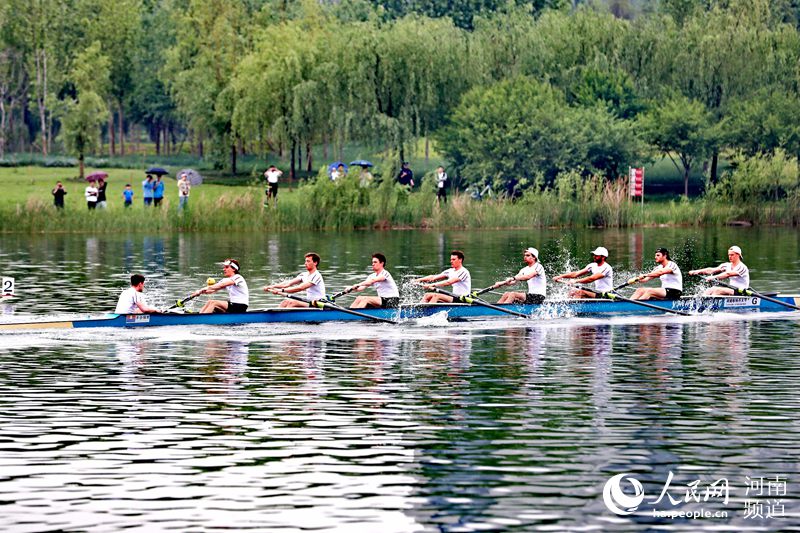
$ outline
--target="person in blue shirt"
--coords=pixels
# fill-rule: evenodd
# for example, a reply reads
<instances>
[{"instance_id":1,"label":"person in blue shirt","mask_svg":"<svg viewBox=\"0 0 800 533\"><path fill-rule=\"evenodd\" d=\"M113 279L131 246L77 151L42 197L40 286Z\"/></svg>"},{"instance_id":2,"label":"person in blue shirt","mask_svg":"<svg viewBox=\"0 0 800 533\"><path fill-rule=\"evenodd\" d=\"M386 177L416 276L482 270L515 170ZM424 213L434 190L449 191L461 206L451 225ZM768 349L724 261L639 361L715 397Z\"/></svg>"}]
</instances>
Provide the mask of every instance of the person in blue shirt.
<instances>
[{"instance_id":1,"label":"person in blue shirt","mask_svg":"<svg viewBox=\"0 0 800 533\"><path fill-rule=\"evenodd\" d=\"M156 180L153 184L153 202L155 206L159 206L164 196L164 189L165 185L160 174L156 179Z\"/></svg>"},{"instance_id":2,"label":"person in blue shirt","mask_svg":"<svg viewBox=\"0 0 800 533\"><path fill-rule=\"evenodd\" d=\"M153 202L154 185L152 176L148 174L146 178L142 183L143 189L143 196L144 206L146 207L152 204Z\"/></svg>"},{"instance_id":3,"label":"person in blue shirt","mask_svg":"<svg viewBox=\"0 0 800 533\"><path fill-rule=\"evenodd\" d=\"M121 192L124 200L124 205L126 208L131 207L133 202L134 192L130 184L126 184L125 189Z\"/></svg>"}]
</instances>

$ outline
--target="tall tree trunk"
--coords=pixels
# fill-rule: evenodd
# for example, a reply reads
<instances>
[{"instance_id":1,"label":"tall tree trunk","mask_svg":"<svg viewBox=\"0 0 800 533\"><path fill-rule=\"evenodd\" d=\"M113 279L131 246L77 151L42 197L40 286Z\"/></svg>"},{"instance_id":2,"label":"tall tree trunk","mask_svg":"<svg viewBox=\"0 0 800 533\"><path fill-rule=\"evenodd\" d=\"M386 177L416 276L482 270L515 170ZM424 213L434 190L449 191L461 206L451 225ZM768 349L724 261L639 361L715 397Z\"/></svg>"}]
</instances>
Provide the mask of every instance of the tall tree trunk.
<instances>
[{"instance_id":1,"label":"tall tree trunk","mask_svg":"<svg viewBox=\"0 0 800 533\"><path fill-rule=\"evenodd\" d=\"M428 164L429 160L429 155L430 145L429 138L426 131L425 138L425 163Z\"/></svg>"},{"instance_id":2,"label":"tall tree trunk","mask_svg":"<svg viewBox=\"0 0 800 533\"><path fill-rule=\"evenodd\" d=\"M711 185L715 185L718 180L717 172L718 174L718 166L719 152L715 150L713 153L711 163L710 177L709 181Z\"/></svg>"},{"instance_id":3,"label":"tall tree trunk","mask_svg":"<svg viewBox=\"0 0 800 533\"><path fill-rule=\"evenodd\" d=\"M689 181L690 167L686 166L684 169L684 195L688 200L688 189Z\"/></svg>"},{"instance_id":4,"label":"tall tree trunk","mask_svg":"<svg viewBox=\"0 0 800 533\"><path fill-rule=\"evenodd\" d=\"M306 144L307 166L307 171L309 174L312 173L313 167L313 156L311 144L312 143L308 142Z\"/></svg>"},{"instance_id":5,"label":"tall tree trunk","mask_svg":"<svg viewBox=\"0 0 800 533\"><path fill-rule=\"evenodd\" d=\"M108 132L109 146L108 144L109 151L108 153L109 157L113 157L116 152L116 141L114 123L114 117L115 115L113 111L108 113ZM110 111L114 109L114 107L110 101L108 107Z\"/></svg>"},{"instance_id":6,"label":"tall tree trunk","mask_svg":"<svg viewBox=\"0 0 800 533\"><path fill-rule=\"evenodd\" d=\"M43 156L47 157L48 153L48 146L47 137L48 131L46 117L45 97L46 95L46 52L43 50L37 50L35 54L35 64L37 84L37 102L42 140L41 149Z\"/></svg>"},{"instance_id":7,"label":"tall tree trunk","mask_svg":"<svg viewBox=\"0 0 800 533\"><path fill-rule=\"evenodd\" d=\"M323 136L323 157L326 161L328 158L329 150L329 139L327 134L326 132Z\"/></svg>"},{"instance_id":8,"label":"tall tree trunk","mask_svg":"<svg viewBox=\"0 0 800 533\"><path fill-rule=\"evenodd\" d=\"M4 95L0 95L0 158L3 158L5 154L6 130L6 111L4 103L5 97Z\"/></svg>"},{"instance_id":9,"label":"tall tree trunk","mask_svg":"<svg viewBox=\"0 0 800 533\"><path fill-rule=\"evenodd\" d=\"M295 180L296 178L295 166L296 160L295 158L296 154L296 140L293 138L291 142L290 171L290 175L289 173L290 180Z\"/></svg>"},{"instance_id":10,"label":"tall tree trunk","mask_svg":"<svg viewBox=\"0 0 800 533\"><path fill-rule=\"evenodd\" d=\"M125 149L124 126L124 117L123 104L121 99L118 104L118 111L119 133L119 143L120 147L119 154L124 157L125 154Z\"/></svg>"},{"instance_id":11,"label":"tall tree trunk","mask_svg":"<svg viewBox=\"0 0 800 533\"><path fill-rule=\"evenodd\" d=\"M79 156L79 177L82 181L84 178L85 167L84 162L84 153L80 151Z\"/></svg>"},{"instance_id":12,"label":"tall tree trunk","mask_svg":"<svg viewBox=\"0 0 800 533\"><path fill-rule=\"evenodd\" d=\"M231 160L230 159L231 167L231 171L235 176L237 169L236 167L237 163L237 145L236 141L231 143L231 150L230 154Z\"/></svg>"},{"instance_id":13,"label":"tall tree trunk","mask_svg":"<svg viewBox=\"0 0 800 533\"><path fill-rule=\"evenodd\" d=\"M155 143L156 155L161 155L160 134L160 124L155 124L151 127L155 129L155 135L151 136L155 138Z\"/></svg>"},{"instance_id":14,"label":"tall tree trunk","mask_svg":"<svg viewBox=\"0 0 800 533\"><path fill-rule=\"evenodd\" d=\"M197 135L199 136L198 143L198 155L201 159L204 155L204 137L202 132L201 132Z\"/></svg>"}]
</instances>

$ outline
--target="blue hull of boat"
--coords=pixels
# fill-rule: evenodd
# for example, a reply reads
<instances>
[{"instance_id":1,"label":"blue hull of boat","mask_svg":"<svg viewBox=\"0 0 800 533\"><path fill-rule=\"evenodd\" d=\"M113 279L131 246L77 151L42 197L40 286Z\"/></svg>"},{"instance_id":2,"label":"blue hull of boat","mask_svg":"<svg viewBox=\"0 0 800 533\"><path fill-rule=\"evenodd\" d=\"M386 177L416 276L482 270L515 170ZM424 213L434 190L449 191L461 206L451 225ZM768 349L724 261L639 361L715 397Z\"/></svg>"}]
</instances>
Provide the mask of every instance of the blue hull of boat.
<instances>
[{"instance_id":1,"label":"blue hull of boat","mask_svg":"<svg viewBox=\"0 0 800 533\"><path fill-rule=\"evenodd\" d=\"M313 323L347 321L371 322L368 319L341 311L328 309L297 308L291 309L273 309L234 314L154 314L112 315L102 318L81 319L66 321L37 322L0 324L0 330L67 328L90 328L105 327L130 328L162 326L218 325L286 323ZM659 309L654 309L628 302L605 300L573 300L548 302L538 305L504 305L499 307L527 315L536 320L575 316L662 315L669 313L660 309L678 310L691 313L720 312L783 312L792 310L785 306L755 297L738 296L728 297L686 298L676 301L647 301ZM508 313L478 305L460 304L422 304L394 309L368 309L359 311L372 317L393 320L404 320L421 318L445 312L449 320L465 320L498 317L515 318ZM773 297L791 305L800 305L800 295L779 295Z\"/></svg>"}]
</instances>

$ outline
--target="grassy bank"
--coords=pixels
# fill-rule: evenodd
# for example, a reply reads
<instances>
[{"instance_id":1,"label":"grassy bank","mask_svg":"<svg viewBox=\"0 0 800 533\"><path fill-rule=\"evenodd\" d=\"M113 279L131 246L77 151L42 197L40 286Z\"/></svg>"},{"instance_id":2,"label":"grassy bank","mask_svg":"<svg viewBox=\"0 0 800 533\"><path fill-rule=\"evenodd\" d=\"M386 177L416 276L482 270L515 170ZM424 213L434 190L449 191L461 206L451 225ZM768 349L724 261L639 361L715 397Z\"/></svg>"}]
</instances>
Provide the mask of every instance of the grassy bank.
<instances>
[{"instance_id":1,"label":"grassy bank","mask_svg":"<svg viewBox=\"0 0 800 533\"><path fill-rule=\"evenodd\" d=\"M193 188L188 209L182 213L177 210L177 189L174 180L168 180L165 200L160 208L144 208L141 197L141 170L122 170L111 172L107 210L88 211L83 198L85 183L63 179L68 192L65 210L59 211L53 207L50 191L56 178L52 169L22 167L1 170L0 181L4 194L0 200L0 232L92 232L251 231L283 231L307 229L400 228L479 228L584 227L594 226L619 227L646 225L718 225L736 222L759 224L797 224L800 220L800 206L789 200L756 205L729 205L702 199L648 202L643 206L629 202L621 186L598 181L567 179L555 189L529 194L514 203L500 199L477 201L462 193L452 193L448 204L437 207L432 177L425 178L420 188L411 193L389 180L366 189L360 187L356 175L335 183L325 179L317 179L294 189L281 188L277 208L264 206L263 186L254 184L234 186L206 184ZM121 193L125 183L131 183L136 193L134 207L124 209Z\"/></svg>"}]
</instances>

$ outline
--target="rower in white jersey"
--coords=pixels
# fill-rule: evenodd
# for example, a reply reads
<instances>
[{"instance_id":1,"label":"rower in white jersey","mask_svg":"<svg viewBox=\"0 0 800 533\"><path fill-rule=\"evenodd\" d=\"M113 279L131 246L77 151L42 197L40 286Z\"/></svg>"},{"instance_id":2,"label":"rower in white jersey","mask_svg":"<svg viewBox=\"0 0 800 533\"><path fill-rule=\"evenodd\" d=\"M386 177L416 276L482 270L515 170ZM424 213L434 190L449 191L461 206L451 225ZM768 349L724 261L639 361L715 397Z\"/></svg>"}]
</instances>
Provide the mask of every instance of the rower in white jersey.
<instances>
[{"instance_id":1,"label":"rower in white jersey","mask_svg":"<svg viewBox=\"0 0 800 533\"><path fill-rule=\"evenodd\" d=\"M317 269L320 262L320 256L314 252L310 252L305 255L305 264L306 272L303 272L290 280L275 284L268 285L262 288L266 292L270 292L274 294L289 293L296 293L305 290L307 299L311 301L323 300L326 296L324 280L321 274ZM287 298L281 302L280 308L295 307L309 307L309 303Z\"/></svg>"},{"instance_id":2,"label":"rower in white jersey","mask_svg":"<svg viewBox=\"0 0 800 533\"><path fill-rule=\"evenodd\" d=\"M381 253L376 253L372 255L371 267L373 271L365 280L346 289L346 292L354 291L359 292L365 290L367 287L374 286L377 292L377 296L358 296L351 305L350 308L394 308L398 307L400 301L398 288L390 273L385 269L386 257Z\"/></svg>"},{"instance_id":3,"label":"rower in white jersey","mask_svg":"<svg viewBox=\"0 0 800 533\"><path fill-rule=\"evenodd\" d=\"M119 314L157 313L161 312L159 309L149 306L146 301L143 295L145 281L145 277L140 274L133 274L130 278L130 286L120 294L115 313Z\"/></svg>"},{"instance_id":4,"label":"rower in white jersey","mask_svg":"<svg viewBox=\"0 0 800 533\"><path fill-rule=\"evenodd\" d=\"M728 262L723 263L716 267L711 267L690 271L689 275L711 275L707 278L710 282L716 279L722 280L726 280L726 283L738 289L748 289L750 284L749 269L742 261L742 251L740 247L736 246L731 246L728 250ZM735 290L725 287L710 287L704 291L703 295L717 295L722 296L735 294Z\"/></svg>"},{"instance_id":5,"label":"rower in white jersey","mask_svg":"<svg viewBox=\"0 0 800 533\"><path fill-rule=\"evenodd\" d=\"M240 265L238 261L234 259L226 259L222 264L224 279L218 282L194 292L191 296L195 297L201 294L210 294L218 291L224 288L228 293L228 300L208 300L199 313L212 313L216 312L227 313L245 313L249 305L249 292L247 284L245 280L240 273Z\"/></svg>"},{"instance_id":6,"label":"rower in white jersey","mask_svg":"<svg viewBox=\"0 0 800 533\"><path fill-rule=\"evenodd\" d=\"M522 281L527 281L528 286L527 293L511 291L505 292L497 302L499 304L521 303L530 304L539 304L544 302L546 293L546 283L545 270L538 260L539 251L535 248L531 247L524 250L523 255L523 260L526 265L515 276L496 282L491 288L498 288L505 285L510 286Z\"/></svg>"},{"instance_id":7,"label":"rower in white jersey","mask_svg":"<svg viewBox=\"0 0 800 533\"><path fill-rule=\"evenodd\" d=\"M656 278L660 278L661 284L661 288L649 288L643 287L637 288L631 297L634 300L676 300L681 297L683 290L682 274L676 263L672 261L666 248L658 248L655 252L655 261L657 265L652 272L637 277L635 282L646 282Z\"/></svg>"},{"instance_id":8,"label":"rower in white jersey","mask_svg":"<svg viewBox=\"0 0 800 533\"><path fill-rule=\"evenodd\" d=\"M443 287L452 286L452 294L456 297L467 296L471 291L471 277L469 271L463 266L464 254L461 250L453 250L450 255L450 260L451 268L445 270L441 273L423 277L412 281L412 283L421 284L423 288L430 291L438 287ZM423 295L422 303L452 303L454 298L448 295L433 292L428 292Z\"/></svg>"},{"instance_id":9,"label":"rower in white jersey","mask_svg":"<svg viewBox=\"0 0 800 533\"><path fill-rule=\"evenodd\" d=\"M590 253L593 255L594 261L582 269L577 271L569 272L554 277L552 281L559 281L563 279L571 279L570 283L577 284L586 284L594 282L594 290L576 289L570 289L569 296L573 298L595 298L602 297L603 293L610 292L613 288L613 268L607 263L608 251L605 247L598 247ZM579 276L586 276L582 278Z\"/></svg>"}]
</instances>

